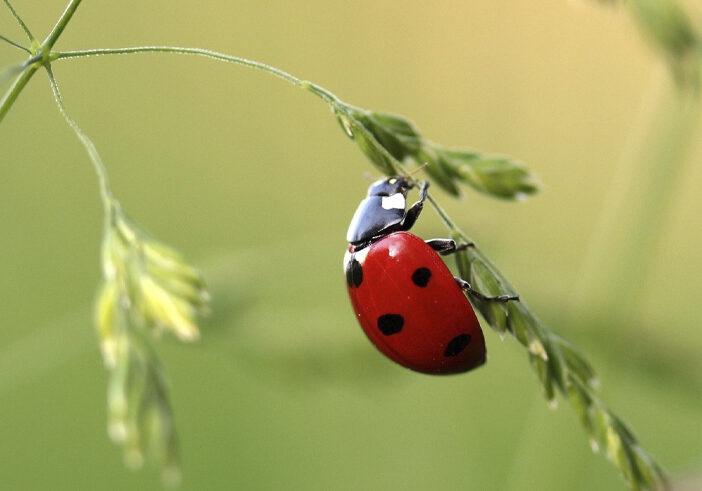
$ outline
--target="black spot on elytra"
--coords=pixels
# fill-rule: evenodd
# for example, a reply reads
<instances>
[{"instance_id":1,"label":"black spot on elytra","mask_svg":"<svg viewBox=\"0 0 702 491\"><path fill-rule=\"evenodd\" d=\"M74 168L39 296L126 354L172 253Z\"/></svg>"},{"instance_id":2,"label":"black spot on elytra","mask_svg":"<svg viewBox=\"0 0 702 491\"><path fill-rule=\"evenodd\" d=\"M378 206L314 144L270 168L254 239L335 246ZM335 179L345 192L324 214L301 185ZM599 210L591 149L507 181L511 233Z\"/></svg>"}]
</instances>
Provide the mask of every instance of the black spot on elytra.
<instances>
[{"instance_id":1,"label":"black spot on elytra","mask_svg":"<svg viewBox=\"0 0 702 491\"><path fill-rule=\"evenodd\" d=\"M422 267L417 269L416 269L412 275L412 280L414 284L420 287L425 287L428 283L431 277L431 272L428 268Z\"/></svg>"},{"instance_id":2,"label":"black spot on elytra","mask_svg":"<svg viewBox=\"0 0 702 491\"><path fill-rule=\"evenodd\" d=\"M379 330L385 335L388 336L398 333L402 330L404 324L404 320L402 316L398 314L386 314L379 317L377 322Z\"/></svg>"},{"instance_id":3,"label":"black spot on elytra","mask_svg":"<svg viewBox=\"0 0 702 491\"><path fill-rule=\"evenodd\" d=\"M363 272L361 264L354 258L356 257L352 255L351 259L347 265L346 270L346 277L348 286L351 287L353 286L357 288L361 285L363 278Z\"/></svg>"},{"instance_id":4,"label":"black spot on elytra","mask_svg":"<svg viewBox=\"0 0 702 491\"><path fill-rule=\"evenodd\" d=\"M444 356L448 357L452 357L457 355L463 351L467 347L471 340L471 336L468 334L460 334L452 339L448 344L445 349Z\"/></svg>"}]
</instances>

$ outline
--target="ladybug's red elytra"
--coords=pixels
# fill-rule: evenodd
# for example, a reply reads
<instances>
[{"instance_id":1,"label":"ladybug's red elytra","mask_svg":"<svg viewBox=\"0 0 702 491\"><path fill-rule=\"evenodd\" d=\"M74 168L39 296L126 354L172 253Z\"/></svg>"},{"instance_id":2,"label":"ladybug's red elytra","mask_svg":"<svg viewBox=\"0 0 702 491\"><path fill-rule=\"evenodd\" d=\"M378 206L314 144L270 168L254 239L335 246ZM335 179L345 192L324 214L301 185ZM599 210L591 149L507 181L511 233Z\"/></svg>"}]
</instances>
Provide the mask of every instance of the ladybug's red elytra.
<instances>
[{"instance_id":1,"label":"ladybug's red elytra","mask_svg":"<svg viewBox=\"0 0 702 491\"><path fill-rule=\"evenodd\" d=\"M349 246L344 258L344 267L350 299L357 318L366 335L381 352L400 365L416 371L431 374L449 374L466 372L483 364L486 360L486 348L482 331L465 291L483 300L503 301L516 300L514 296L487 297L475 291L466 281L454 277L439 255L451 254L473 244L456 244L452 239L433 239L425 241L407 231L412 227L420 214L427 195L428 182L424 181L421 187L419 200L410 207L406 206L407 193L415 186L404 177L394 176L374 182L369 188L367 197L361 202L351 222L347 235Z\"/></svg>"}]
</instances>

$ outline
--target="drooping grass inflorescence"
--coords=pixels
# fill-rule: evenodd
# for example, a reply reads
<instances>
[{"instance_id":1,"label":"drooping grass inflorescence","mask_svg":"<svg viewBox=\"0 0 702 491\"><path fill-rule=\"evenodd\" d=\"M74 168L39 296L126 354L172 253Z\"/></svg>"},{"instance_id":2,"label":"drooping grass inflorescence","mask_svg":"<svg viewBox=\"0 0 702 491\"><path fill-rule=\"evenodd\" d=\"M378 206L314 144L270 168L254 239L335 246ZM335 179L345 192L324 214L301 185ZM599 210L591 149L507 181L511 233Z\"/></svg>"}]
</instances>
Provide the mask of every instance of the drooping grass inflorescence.
<instances>
[{"instance_id":1,"label":"drooping grass inflorescence","mask_svg":"<svg viewBox=\"0 0 702 491\"><path fill-rule=\"evenodd\" d=\"M98 175L105 214L101 256L102 281L95 307L95 322L104 364L109 373L107 397L108 413L108 434L112 441L123 446L125 464L132 469L140 468L147 457L152 457L160 466L165 484L177 484L180 479L178 440L165 375L151 340L167 332L184 342L192 342L200 338L197 317L207 312L209 297L202 275L177 252L154 238L128 216L113 196L105 167L95 146L66 110L59 88L49 65L47 73L59 110L84 146Z\"/></svg>"},{"instance_id":2,"label":"drooping grass inflorescence","mask_svg":"<svg viewBox=\"0 0 702 491\"><path fill-rule=\"evenodd\" d=\"M166 331L185 343L198 339L197 317L206 312L209 298L201 274L172 249L154 239L126 215L110 189L106 170L94 144L67 112L50 64L62 60L102 55L146 53L174 53L201 56L258 69L313 93L327 103L347 134L375 166L385 175L408 174L409 166L429 164L425 170L434 183L455 197L461 194L463 185L500 199L519 199L538 191L538 182L524 166L512 159L469 150L449 148L423 138L415 125L404 117L362 109L346 103L322 87L266 64L204 49L158 46L58 52L52 49L82 0L71 0L47 38L39 44L10 2L3 0L30 40L29 48L0 34L0 40L28 53L29 59L0 72L0 83L17 76L0 102L0 122L38 68L45 68L60 111L86 149L98 176L106 216L101 255L103 279L96 305L96 323L103 359L109 372L108 393L108 432L112 440L124 446L125 463L138 468L149 454L159 461L167 481L176 482L178 475L178 445L165 376L152 345L152 338ZM554 406L558 392L572 404L588 435L593 449L603 449L633 489L660 489L666 486L666 476L652 457L642 448L628 426L607 408L597 395L595 370L577 348L547 329L524 302L494 303L472 299L479 312L500 336L510 335L526 348L527 358L550 405ZM631 0L627 3L644 29L662 49L680 86L697 86L699 79L700 37L676 3L665 0ZM511 284L477 247L469 247L456 254L457 268L462 277L487 295L517 294ZM456 241L472 243L430 194L428 199Z\"/></svg>"},{"instance_id":3,"label":"drooping grass inflorescence","mask_svg":"<svg viewBox=\"0 0 702 491\"><path fill-rule=\"evenodd\" d=\"M113 441L123 445L125 462L129 467L138 468L143 464L145 454L154 456L162 468L164 480L175 483L179 477L178 446L166 379L151 342L152 337L168 332L185 343L199 339L200 333L196 324L198 315L206 313L209 297L201 274L175 251L154 239L126 216L116 202L109 212L110 225L106 228L102 246L103 283L97 300L96 313L96 325L104 362L110 374L108 386L108 434Z\"/></svg>"}]
</instances>

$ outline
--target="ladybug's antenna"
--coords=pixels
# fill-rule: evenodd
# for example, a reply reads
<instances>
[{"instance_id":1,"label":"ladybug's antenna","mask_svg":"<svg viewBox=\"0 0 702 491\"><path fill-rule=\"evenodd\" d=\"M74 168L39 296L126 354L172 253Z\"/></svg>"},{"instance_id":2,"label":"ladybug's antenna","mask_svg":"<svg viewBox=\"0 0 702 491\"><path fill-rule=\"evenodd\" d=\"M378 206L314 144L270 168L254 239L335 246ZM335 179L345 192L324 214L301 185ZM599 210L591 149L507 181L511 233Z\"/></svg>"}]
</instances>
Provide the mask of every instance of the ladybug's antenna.
<instances>
[{"instance_id":1,"label":"ladybug's antenna","mask_svg":"<svg viewBox=\"0 0 702 491\"><path fill-rule=\"evenodd\" d=\"M413 175L419 172L429 165L429 162L427 161L420 166L406 173L405 177L408 177Z\"/></svg>"}]
</instances>

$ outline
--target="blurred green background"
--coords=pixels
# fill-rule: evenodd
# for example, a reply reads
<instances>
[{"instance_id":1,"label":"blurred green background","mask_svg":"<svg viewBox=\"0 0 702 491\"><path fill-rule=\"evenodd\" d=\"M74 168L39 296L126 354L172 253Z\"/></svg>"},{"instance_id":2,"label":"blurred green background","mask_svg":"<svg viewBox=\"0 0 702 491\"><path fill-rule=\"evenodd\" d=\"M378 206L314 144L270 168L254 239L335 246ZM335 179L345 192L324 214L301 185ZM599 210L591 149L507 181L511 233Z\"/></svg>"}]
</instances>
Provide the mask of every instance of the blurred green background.
<instances>
[{"instance_id":1,"label":"blurred green background","mask_svg":"<svg viewBox=\"0 0 702 491\"><path fill-rule=\"evenodd\" d=\"M415 374L385 360L364 337L348 303L341 267L347 224L368 183L362 174L376 172L316 98L265 74L209 60L169 55L139 55L63 61L53 67L69 111L98 146L124 208L158 238L178 248L203 269L214 294L214 314L204 322L202 342L189 347L167 339L157 346L169 377L182 447L184 489L366 489L583 490L624 488L616 470L601 456L593 454L574 414L563 400L557 410L548 410L522 348L512 339L501 340L486 326L490 363L471 374L442 378ZM56 47L60 50L154 44L203 47L266 62L324 86L349 103L413 118L426 137L442 143L519 157L544 181L544 192L523 203L500 202L468 191L460 202L434 190L453 218L492 257L547 326L582 347L600 373L602 398L634 429L641 442L677 479L702 473L702 338L700 328L702 132L690 129L687 147L675 135L656 140L679 115L673 87L658 54L644 42L626 12L581 1L484 0L469 2L194 2L155 0L147 2L84 1ZM135 473L123 468L120 451L105 434L105 375L93 330L91 306L99 280L98 257L102 215L95 176L85 152L56 109L45 75L38 73L0 126L0 463L0 482L4 489L153 489L160 485L155 468ZM65 0L15 1L15 6L39 38L47 33L65 6ZM683 150L683 160L669 192L649 194L640 164L663 168ZM650 238L633 251L630 226L641 203L655 211ZM414 230L425 238L447 233L430 209ZM0 9L0 32L20 41L22 34L8 13ZM0 67L23 60L20 52L0 43ZM702 6L687 2L694 21L702 21ZM616 267L626 257L635 257L634 265Z\"/></svg>"}]
</instances>

